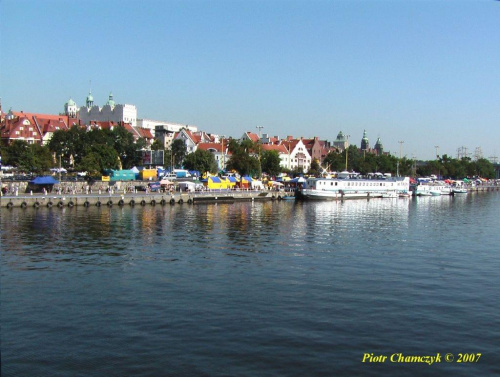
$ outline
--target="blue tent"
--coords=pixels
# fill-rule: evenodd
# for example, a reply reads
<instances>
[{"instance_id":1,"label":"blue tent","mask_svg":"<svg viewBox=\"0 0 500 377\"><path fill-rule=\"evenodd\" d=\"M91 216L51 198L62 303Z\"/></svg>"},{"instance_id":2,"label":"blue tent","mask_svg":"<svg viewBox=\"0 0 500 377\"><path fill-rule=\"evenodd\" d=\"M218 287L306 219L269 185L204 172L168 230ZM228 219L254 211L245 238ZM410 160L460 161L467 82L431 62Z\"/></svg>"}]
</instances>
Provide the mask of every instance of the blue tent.
<instances>
[{"instance_id":1,"label":"blue tent","mask_svg":"<svg viewBox=\"0 0 500 377\"><path fill-rule=\"evenodd\" d=\"M37 177L30 181L29 184L40 185L49 185L58 184L59 182L51 176L40 176L42 177Z\"/></svg>"},{"instance_id":2,"label":"blue tent","mask_svg":"<svg viewBox=\"0 0 500 377\"><path fill-rule=\"evenodd\" d=\"M37 177L30 181L28 183L26 190L26 192L44 192L45 188L46 192L51 192L54 184L58 184L59 182L51 176L40 176L42 177Z\"/></svg>"}]
</instances>

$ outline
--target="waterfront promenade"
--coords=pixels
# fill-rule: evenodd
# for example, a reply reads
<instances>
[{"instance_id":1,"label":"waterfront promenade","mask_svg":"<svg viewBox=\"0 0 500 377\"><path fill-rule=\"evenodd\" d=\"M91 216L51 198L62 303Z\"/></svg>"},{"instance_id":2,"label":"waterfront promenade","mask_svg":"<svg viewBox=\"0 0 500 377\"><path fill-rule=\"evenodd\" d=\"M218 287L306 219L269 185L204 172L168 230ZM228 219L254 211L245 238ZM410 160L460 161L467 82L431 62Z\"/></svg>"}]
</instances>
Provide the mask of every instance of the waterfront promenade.
<instances>
[{"instance_id":1,"label":"waterfront promenade","mask_svg":"<svg viewBox=\"0 0 500 377\"><path fill-rule=\"evenodd\" d=\"M5 195L0 198L0 206L4 208L55 207L94 206L106 206L110 207L114 206L157 205L165 205L207 203L224 203L238 201L252 201L279 200L286 195L290 195L290 193L271 191L239 190L209 190L211 191L160 193L135 192L129 193L93 193L89 194L77 193L62 194L56 193L41 194L39 193L15 195Z\"/></svg>"},{"instance_id":2,"label":"waterfront promenade","mask_svg":"<svg viewBox=\"0 0 500 377\"><path fill-rule=\"evenodd\" d=\"M286 197L294 196L293 192L269 190L233 189L208 189L192 192L169 191L163 192L142 191L137 189L141 185L147 190L143 182L137 181L130 182L118 182L112 186L97 183L91 187L86 182L62 182L54 186L53 190L48 193L34 193L27 190L27 182L9 182L7 192L0 195L0 207L7 208L52 207L97 206L107 206L164 205L229 202L242 201L253 201L280 200ZM495 191L500 191L500 185L496 181L490 184L467 186L468 193Z\"/></svg>"}]
</instances>

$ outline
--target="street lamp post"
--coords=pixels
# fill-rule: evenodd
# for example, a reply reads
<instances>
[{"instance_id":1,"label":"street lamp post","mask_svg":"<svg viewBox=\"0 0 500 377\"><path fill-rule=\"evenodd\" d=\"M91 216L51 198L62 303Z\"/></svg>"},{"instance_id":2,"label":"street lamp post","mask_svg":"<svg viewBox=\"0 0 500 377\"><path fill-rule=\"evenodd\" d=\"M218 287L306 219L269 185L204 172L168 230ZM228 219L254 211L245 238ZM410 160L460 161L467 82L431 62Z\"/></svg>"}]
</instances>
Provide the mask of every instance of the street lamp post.
<instances>
[{"instance_id":1,"label":"street lamp post","mask_svg":"<svg viewBox=\"0 0 500 377\"><path fill-rule=\"evenodd\" d=\"M221 137L222 144L221 151L222 156L221 157L222 164L221 165L221 170L224 171L225 171L225 155L224 144L224 140L225 136L223 134Z\"/></svg>"},{"instance_id":2,"label":"street lamp post","mask_svg":"<svg viewBox=\"0 0 500 377\"><path fill-rule=\"evenodd\" d=\"M350 135L346 135L346 140L347 140L345 148L346 153L345 170L348 171L348 155L349 141L348 143Z\"/></svg>"},{"instance_id":3,"label":"street lamp post","mask_svg":"<svg viewBox=\"0 0 500 377\"><path fill-rule=\"evenodd\" d=\"M404 141L399 141L400 147L400 155L399 160L397 164L397 174L398 178L400 176L399 171L399 167L402 157L402 143L403 145Z\"/></svg>"},{"instance_id":4,"label":"street lamp post","mask_svg":"<svg viewBox=\"0 0 500 377\"><path fill-rule=\"evenodd\" d=\"M436 150L436 158L438 166L438 179L440 179L440 172L439 159L439 155L438 150L439 152L439 146L435 146Z\"/></svg>"},{"instance_id":5,"label":"street lamp post","mask_svg":"<svg viewBox=\"0 0 500 377\"><path fill-rule=\"evenodd\" d=\"M256 126L257 129L259 129L259 133L258 148L258 157L260 163L261 157L261 130L265 127L261 126Z\"/></svg>"}]
</instances>

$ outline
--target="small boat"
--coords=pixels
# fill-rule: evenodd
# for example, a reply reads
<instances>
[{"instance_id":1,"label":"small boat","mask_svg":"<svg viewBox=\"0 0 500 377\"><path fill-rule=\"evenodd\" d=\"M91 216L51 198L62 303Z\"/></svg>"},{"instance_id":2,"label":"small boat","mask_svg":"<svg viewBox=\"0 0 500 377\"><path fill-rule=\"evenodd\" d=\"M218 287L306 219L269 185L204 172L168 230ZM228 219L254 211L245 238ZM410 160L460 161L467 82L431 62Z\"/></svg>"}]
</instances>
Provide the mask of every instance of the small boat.
<instances>
[{"instance_id":1,"label":"small boat","mask_svg":"<svg viewBox=\"0 0 500 377\"><path fill-rule=\"evenodd\" d=\"M451 187L448 183L442 181L428 182L425 181L418 184L415 189L415 196L431 196L451 195L452 192Z\"/></svg>"},{"instance_id":2,"label":"small boat","mask_svg":"<svg viewBox=\"0 0 500 377\"><path fill-rule=\"evenodd\" d=\"M428 191L415 191L415 195L418 196L432 196L431 192L427 190Z\"/></svg>"},{"instance_id":3,"label":"small boat","mask_svg":"<svg viewBox=\"0 0 500 377\"><path fill-rule=\"evenodd\" d=\"M386 192L382 193L382 198L399 198L399 194L395 191L390 191L392 192Z\"/></svg>"},{"instance_id":4,"label":"small boat","mask_svg":"<svg viewBox=\"0 0 500 377\"><path fill-rule=\"evenodd\" d=\"M464 188L460 188L456 187L452 189L452 191L453 195L458 194L467 194L468 190Z\"/></svg>"},{"instance_id":5,"label":"small boat","mask_svg":"<svg viewBox=\"0 0 500 377\"><path fill-rule=\"evenodd\" d=\"M452 188L450 187L443 187L441 190L441 195L452 195Z\"/></svg>"}]
</instances>

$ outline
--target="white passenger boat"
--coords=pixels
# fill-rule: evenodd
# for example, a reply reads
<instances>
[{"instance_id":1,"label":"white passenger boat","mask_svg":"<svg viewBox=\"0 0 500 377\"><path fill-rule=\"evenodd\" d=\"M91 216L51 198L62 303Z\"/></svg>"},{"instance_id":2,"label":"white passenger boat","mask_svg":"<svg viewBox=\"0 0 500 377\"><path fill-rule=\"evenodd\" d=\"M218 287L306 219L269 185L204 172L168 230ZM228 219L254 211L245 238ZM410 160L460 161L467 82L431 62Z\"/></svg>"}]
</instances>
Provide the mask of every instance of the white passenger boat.
<instances>
[{"instance_id":1,"label":"white passenger boat","mask_svg":"<svg viewBox=\"0 0 500 377\"><path fill-rule=\"evenodd\" d=\"M343 172L342 176L346 178L308 178L303 187L297 191L297 198L307 200L335 200L358 199L364 199L388 197L398 197L399 193L405 193L409 192L410 181L408 177L389 177L368 179L362 178L354 178Z\"/></svg>"}]
</instances>

